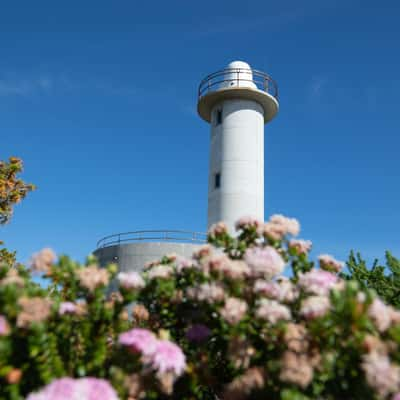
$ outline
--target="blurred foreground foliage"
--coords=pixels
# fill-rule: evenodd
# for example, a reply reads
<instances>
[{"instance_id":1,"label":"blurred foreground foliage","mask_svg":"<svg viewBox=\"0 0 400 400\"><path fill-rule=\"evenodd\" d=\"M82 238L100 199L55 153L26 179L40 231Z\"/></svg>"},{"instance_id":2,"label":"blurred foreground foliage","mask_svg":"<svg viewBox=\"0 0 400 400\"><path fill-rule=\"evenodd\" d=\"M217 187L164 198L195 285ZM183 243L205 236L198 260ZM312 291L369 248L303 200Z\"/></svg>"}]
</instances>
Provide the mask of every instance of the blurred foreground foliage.
<instances>
[{"instance_id":1,"label":"blurred foreground foliage","mask_svg":"<svg viewBox=\"0 0 400 400\"><path fill-rule=\"evenodd\" d=\"M317 263L309 259L312 242L295 238L301 229L298 220L274 214L267 223L244 217L238 222L236 235L231 235L223 223L215 224L208 233L209 244L199 248L189 260L173 253L146 265L144 271L119 272L114 263L102 269L91 255L83 265L64 255L57 257L50 248L33 255L29 267L15 263L15 253L0 249L0 400L117 400L267 400L400 400L400 313L392 306L399 306L399 260L386 253L387 267L376 263L369 269L360 255L351 253L347 271L343 271L343 264L329 255L320 255ZM3 225L11 218L13 208L33 187L16 177L23 168L20 160L13 158L0 164L0 221ZM31 277L35 274L39 274L41 285Z\"/></svg>"}]
</instances>

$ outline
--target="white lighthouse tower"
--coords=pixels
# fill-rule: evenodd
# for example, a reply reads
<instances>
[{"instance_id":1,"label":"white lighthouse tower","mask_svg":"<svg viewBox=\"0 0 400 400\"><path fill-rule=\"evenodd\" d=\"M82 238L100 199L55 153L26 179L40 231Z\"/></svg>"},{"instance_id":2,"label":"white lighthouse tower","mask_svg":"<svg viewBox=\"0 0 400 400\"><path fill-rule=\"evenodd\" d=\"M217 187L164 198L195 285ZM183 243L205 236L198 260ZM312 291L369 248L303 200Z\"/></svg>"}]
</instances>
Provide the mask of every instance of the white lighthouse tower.
<instances>
[{"instance_id":1,"label":"white lighthouse tower","mask_svg":"<svg viewBox=\"0 0 400 400\"><path fill-rule=\"evenodd\" d=\"M199 89L198 110L199 116L211 124L209 175L208 198L208 227L219 221L224 221L232 232L235 223L241 216L252 216L264 221L264 124L271 120L278 112L279 104L277 98L277 85L267 74L252 69L247 63L240 61L233 61L225 69L209 75L200 84Z\"/></svg>"}]
</instances>

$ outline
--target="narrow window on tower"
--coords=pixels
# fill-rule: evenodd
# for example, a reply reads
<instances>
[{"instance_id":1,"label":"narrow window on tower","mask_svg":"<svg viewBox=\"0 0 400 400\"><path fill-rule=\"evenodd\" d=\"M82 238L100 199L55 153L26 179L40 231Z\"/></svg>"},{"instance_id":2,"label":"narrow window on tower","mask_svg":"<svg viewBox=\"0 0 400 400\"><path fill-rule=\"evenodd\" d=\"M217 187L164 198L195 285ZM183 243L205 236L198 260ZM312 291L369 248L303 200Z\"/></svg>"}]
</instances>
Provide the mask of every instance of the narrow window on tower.
<instances>
[{"instance_id":1,"label":"narrow window on tower","mask_svg":"<svg viewBox=\"0 0 400 400\"><path fill-rule=\"evenodd\" d=\"M216 116L215 125L219 125L222 124L222 109L217 109L216 112Z\"/></svg>"},{"instance_id":2,"label":"narrow window on tower","mask_svg":"<svg viewBox=\"0 0 400 400\"><path fill-rule=\"evenodd\" d=\"M215 177L214 184L215 189L216 189L220 188L221 184L221 175L220 173L216 173L214 179Z\"/></svg>"}]
</instances>

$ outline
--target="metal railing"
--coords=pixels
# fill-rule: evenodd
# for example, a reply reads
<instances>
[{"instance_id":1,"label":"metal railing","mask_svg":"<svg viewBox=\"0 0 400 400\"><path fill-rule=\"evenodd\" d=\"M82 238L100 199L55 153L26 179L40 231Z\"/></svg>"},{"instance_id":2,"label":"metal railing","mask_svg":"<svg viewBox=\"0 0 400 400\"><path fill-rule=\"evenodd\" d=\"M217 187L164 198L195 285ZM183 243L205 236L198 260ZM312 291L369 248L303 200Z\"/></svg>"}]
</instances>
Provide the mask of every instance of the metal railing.
<instances>
[{"instance_id":1,"label":"metal railing","mask_svg":"<svg viewBox=\"0 0 400 400\"><path fill-rule=\"evenodd\" d=\"M261 71L243 68L228 68L213 73L204 78L201 82L198 89L198 97L200 98L213 91L229 88L230 86L242 88L247 87L251 87L251 84L254 84L256 88L269 94L278 99L278 87L276 82L267 74Z\"/></svg>"},{"instance_id":2,"label":"metal railing","mask_svg":"<svg viewBox=\"0 0 400 400\"><path fill-rule=\"evenodd\" d=\"M189 231L175 230L145 230L141 231L125 232L111 235L104 237L97 242L97 249L114 245L118 245L123 243L136 242L152 242L156 241L189 243L200 244L206 243L207 237L205 233Z\"/></svg>"}]
</instances>

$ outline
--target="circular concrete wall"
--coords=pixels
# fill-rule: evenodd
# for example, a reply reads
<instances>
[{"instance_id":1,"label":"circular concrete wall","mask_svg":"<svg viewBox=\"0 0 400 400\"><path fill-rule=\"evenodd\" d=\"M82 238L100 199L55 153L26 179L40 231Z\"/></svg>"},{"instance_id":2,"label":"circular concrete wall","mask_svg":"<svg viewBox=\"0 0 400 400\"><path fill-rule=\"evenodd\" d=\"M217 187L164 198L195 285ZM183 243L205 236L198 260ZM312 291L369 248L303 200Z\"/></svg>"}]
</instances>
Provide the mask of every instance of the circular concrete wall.
<instances>
[{"instance_id":1,"label":"circular concrete wall","mask_svg":"<svg viewBox=\"0 0 400 400\"><path fill-rule=\"evenodd\" d=\"M104 267L110 263L117 263L120 271L141 271L146 263L152 261L160 259L165 255L173 253L185 257L190 258L194 251L200 247L200 244L165 242L143 242L139 243L132 243L115 245L99 248L93 254L98 258L100 266Z\"/></svg>"}]
</instances>

